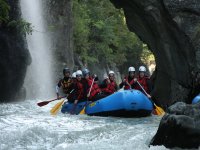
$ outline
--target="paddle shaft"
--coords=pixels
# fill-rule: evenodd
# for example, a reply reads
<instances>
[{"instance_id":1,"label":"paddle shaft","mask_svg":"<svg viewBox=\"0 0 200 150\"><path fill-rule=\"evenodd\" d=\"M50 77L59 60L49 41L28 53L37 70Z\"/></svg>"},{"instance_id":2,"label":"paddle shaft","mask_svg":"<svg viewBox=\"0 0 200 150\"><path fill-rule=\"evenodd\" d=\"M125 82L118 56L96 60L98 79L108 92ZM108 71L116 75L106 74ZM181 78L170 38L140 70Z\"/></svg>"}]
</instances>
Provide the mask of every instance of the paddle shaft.
<instances>
[{"instance_id":1,"label":"paddle shaft","mask_svg":"<svg viewBox=\"0 0 200 150\"><path fill-rule=\"evenodd\" d=\"M56 115L58 111L59 111L62 106L64 102L64 100L62 100L62 101L57 103L51 110L52 111L50 111L52 115ZM75 89L72 89L69 94L71 94L74 90Z\"/></svg>"},{"instance_id":2,"label":"paddle shaft","mask_svg":"<svg viewBox=\"0 0 200 150\"><path fill-rule=\"evenodd\" d=\"M142 86L138 81L136 81L140 87L146 95L149 95Z\"/></svg>"},{"instance_id":3,"label":"paddle shaft","mask_svg":"<svg viewBox=\"0 0 200 150\"><path fill-rule=\"evenodd\" d=\"M163 115L161 114L165 113L163 109L160 107L158 107L149 97L149 101L150 99L151 101L155 107L155 110L159 112L160 113L156 115ZM147 93L138 81L137 82L138 84L142 89L147 96Z\"/></svg>"},{"instance_id":4,"label":"paddle shaft","mask_svg":"<svg viewBox=\"0 0 200 150\"><path fill-rule=\"evenodd\" d=\"M62 96L64 97L57 98L50 100L37 103L37 105L41 107L48 104L49 103L53 101L58 100L62 98L66 98L68 96ZM75 89L72 89L69 94L71 94L74 90Z\"/></svg>"},{"instance_id":5,"label":"paddle shaft","mask_svg":"<svg viewBox=\"0 0 200 150\"><path fill-rule=\"evenodd\" d=\"M91 85L88 95L89 98L91 91L91 90L93 86L95 78L94 78Z\"/></svg>"},{"instance_id":6,"label":"paddle shaft","mask_svg":"<svg viewBox=\"0 0 200 150\"><path fill-rule=\"evenodd\" d=\"M48 104L49 103L53 101L58 100L61 98L65 98L67 96L62 96L64 97L57 98L50 100L37 103L37 105L41 107Z\"/></svg>"}]
</instances>

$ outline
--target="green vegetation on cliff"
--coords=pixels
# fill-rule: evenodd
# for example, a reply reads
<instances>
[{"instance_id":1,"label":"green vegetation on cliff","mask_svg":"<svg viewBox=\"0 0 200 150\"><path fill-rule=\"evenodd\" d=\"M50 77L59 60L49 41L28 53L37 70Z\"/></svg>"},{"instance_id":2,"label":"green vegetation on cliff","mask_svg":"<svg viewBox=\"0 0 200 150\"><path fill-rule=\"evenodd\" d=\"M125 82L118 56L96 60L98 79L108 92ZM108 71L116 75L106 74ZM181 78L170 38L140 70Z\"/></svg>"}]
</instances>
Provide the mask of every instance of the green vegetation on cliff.
<instances>
[{"instance_id":1,"label":"green vegetation on cliff","mask_svg":"<svg viewBox=\"0 0 200 150\"><path fill-rule=\"evenodd\" d=\"M132 65L137 66L146 60L140 57L145 57L152 55L147 51L145 46L145 50L143 44L134 33L130 32L127 27L126 22L124 15L123 10L119 10L115 8L109 1L87 0L73 0L74 36L74 43L75 53L79 55L81 59L84 63L89 65L92 63L98 63L102 62L109 66L113 66L113 64L121 70L119 71L123 71L125 67Z\"/></svg>"},{"instance_id":2,"label":"green vegetation on cliff","mask_svg":"<svg viewBox=\"0 0 200 150\"><path fill-rule=\"evenodd\" d=\"M5 22L6 23L9 19L9 12L10 8L8 4L7 4L5 0L0 0L0 25Z\"/></svg>"},{"instance_id":3,"label":"green vegetation on cliff","mask_svg":"<svg viewBox=\"0 0 200 150\"><path fill-rule=\"evenodd\" d=\"M23 35L27 34L31 34L33 30L33 28L31 24L31 23L28 22L22 19L10 18L10 13L9 15L10 11L14 11L9 5L6 0L0 0L0 28L3 25L7 28L11 29L15 29L21 33L19 34L23 34Z\"/></svg>"}]
</instances>

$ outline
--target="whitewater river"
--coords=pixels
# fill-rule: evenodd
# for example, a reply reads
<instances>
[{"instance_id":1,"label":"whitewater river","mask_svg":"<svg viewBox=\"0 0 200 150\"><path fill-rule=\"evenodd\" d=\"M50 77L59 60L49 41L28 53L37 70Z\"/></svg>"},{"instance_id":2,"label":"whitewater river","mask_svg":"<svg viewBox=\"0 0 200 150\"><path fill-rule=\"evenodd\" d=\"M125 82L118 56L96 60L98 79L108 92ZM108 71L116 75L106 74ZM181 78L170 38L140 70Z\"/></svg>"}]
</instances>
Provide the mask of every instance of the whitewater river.
<instances>
[{"instance_id":1,"label":"whitewater river","mask_svg":"<svg viewBox=\"0 0 200 150\"><path fill-rule=\"evenodd\" d=\"M155 133L158 127L161 117L154 116L143 118L125 118L103 117L92 117L84 115L75 115L63 114L59 113L55 116L51 116L49 110L58 102L53 102L43 107L39 107L35 104L40 100L26 100L28 101L0 105L0 150L13 150L17 149L22 150L26 149L37 150L55 149L56 150L100 150L134 150L136 149L141 150L145 149L158 150L163 150L167 149L163 146L154 146L148 147L149 142Z\"/></svg>"}]
</instances>

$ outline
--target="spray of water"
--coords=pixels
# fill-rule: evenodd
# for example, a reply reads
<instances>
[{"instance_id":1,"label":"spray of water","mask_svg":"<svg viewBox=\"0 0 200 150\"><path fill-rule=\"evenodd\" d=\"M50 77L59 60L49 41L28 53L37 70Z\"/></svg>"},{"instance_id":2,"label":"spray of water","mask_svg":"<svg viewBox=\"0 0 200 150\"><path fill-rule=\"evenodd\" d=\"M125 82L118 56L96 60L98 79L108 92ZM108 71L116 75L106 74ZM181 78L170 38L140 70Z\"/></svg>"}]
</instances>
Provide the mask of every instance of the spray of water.
<instances>
[{"instance_id":1,"label":"spray of water","mask_svg":"<svg viewBox=\"0 0 200 150\"><path fill-rule=\"evenodd\" d=\"M45 24L45 19L43 16L42 1L40 0L21 0L20 2L22 14L22 17L27 21L31 23L34 28L32 35L27 35L27 41L29 50L31 54L32 59L32 63L30 67L28 69L25 81L25 85L27 92L27 99L32 98L45 98L53 96L54 92L53 76L52 71L52 67L53 61L52 57L51 44L50 37L48 36L47 27Z\"/></svg>"}]
</instances>

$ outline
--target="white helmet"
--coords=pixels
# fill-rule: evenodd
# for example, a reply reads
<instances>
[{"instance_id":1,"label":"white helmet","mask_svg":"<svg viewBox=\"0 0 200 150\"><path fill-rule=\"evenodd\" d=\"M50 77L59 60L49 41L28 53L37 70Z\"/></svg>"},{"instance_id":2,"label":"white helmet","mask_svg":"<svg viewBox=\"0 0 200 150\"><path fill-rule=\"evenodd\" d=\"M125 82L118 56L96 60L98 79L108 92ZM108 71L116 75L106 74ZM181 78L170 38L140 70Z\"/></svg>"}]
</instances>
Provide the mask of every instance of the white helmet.
<instances>
[{"instance_id":1,"label":"white helmet","mask_svg":"<svg viewBox=\"0 0 200 150\"><path fill-rule=\"evenodd\" d=\"M83 76L82 75L82 71L81 70L77 70L76 72L76 76L79 75Z\"/></svg>"},{"instance_id":2,"label":"white helmet","mask_svg":"<svg viewBox=\"0 0 200 150\"><path fill-rule=\"evenodd\" d=\"M135 68L133 67L129 67L128 70L128 72L135 72Z\"/></svg>"},{"instance_id":3,"label":"white helmet","mask_svg":"<svg viewBox=\"0 0 200 150\"><path fill-rule=\"evenodd\" d=\"M146 72L146 68L144 66L140 66L139 69L140 72Z\"/></svg>"},{"instance_id":4,"label":"white helmet","mask_svg":"<svg viewBox=\"0 0 200 150\"><path fill-rule=\"evenodd\" d=\"M75 71L72 75L72 78L76 78L76 73Z\"/></svg>"},{"instance_id":5,"label":"white helmet","mask_svg":"<svg viewBox=\"0 0 200 150\"><path fill-rule=\"evenodd\" d=\"M114 71L110 70L112 71L109 71L109 76L111 74L115 74Z\"/></svg>"}]
</instances>

